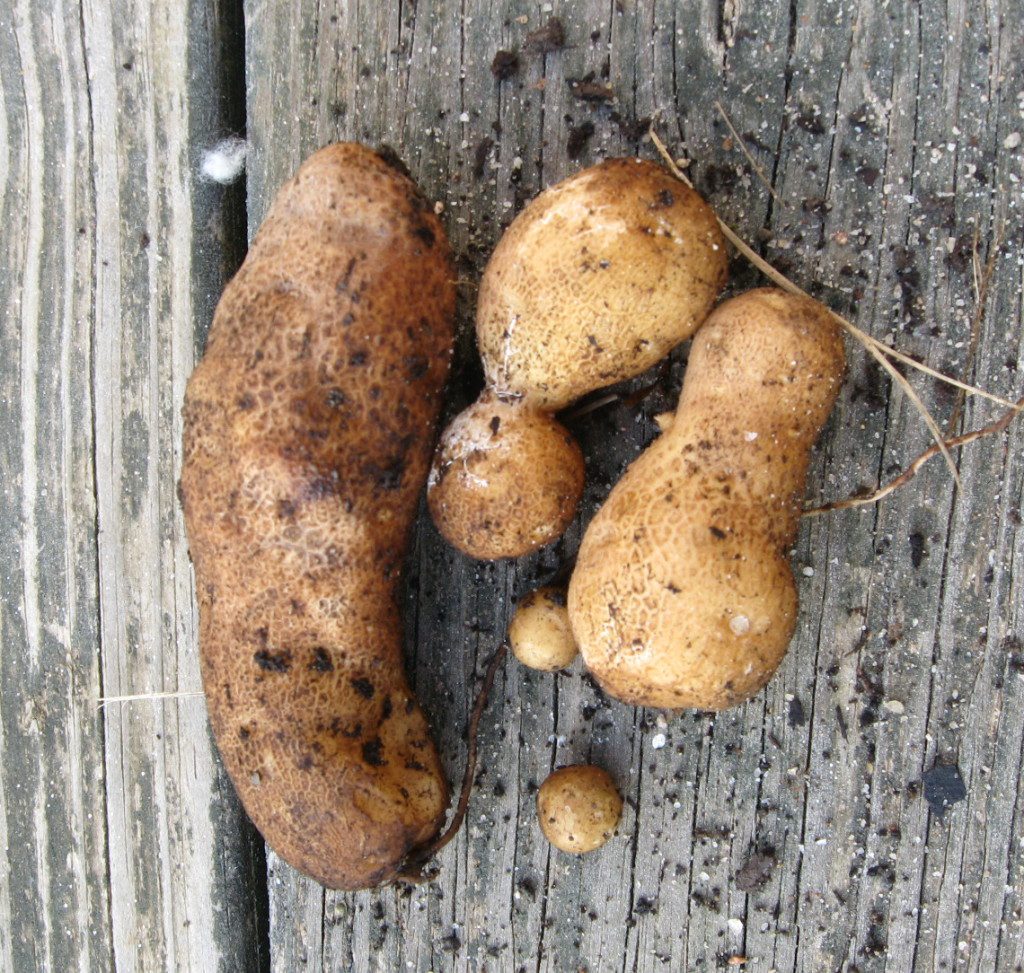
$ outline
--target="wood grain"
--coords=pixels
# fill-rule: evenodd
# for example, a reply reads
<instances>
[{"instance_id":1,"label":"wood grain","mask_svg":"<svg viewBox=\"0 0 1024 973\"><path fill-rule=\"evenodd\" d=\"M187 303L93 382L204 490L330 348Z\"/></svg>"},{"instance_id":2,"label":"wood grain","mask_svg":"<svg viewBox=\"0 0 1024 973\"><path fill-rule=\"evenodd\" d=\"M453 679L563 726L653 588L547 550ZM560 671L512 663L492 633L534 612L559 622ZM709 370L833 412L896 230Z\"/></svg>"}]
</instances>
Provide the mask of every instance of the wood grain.
<instances>
[{"instance_id":1,"label":"wood grain","mask_svg":"<svg viewBox=\"0 0 1024 973\"><path fill-rule=\"evenodd\" d=\"M242 817L210 743L201 699L98 705L102 697L198 688L191 574L176 497L182 392L221 288L278 187L313 148L342 137L394 146L443 215L459 259L460 332L448 414L472 401L481 381L471 328L477 281L502 228L541 188L608 154L653 154L640 122L651 117L716 210L793 279L876 335L956 375L966 366L974 304L970 243L977 230L981 262L1001 238L970 380L1014 399L1022 394L1022 132L1024 8L1011 0L743 2L452 0L244 0L228 2L0 0L0 479L0 633L0 836L10 863L0 874L0 969L550 970L1024 970L1024 534L1024 425L962 451L960 493L939 462L879 506L807 520L794 553L802 604L800 628L778 678L747 706L718 716L641 711L606 700L578 666L554 678L507 662L482 725L480 773L464 831L440 856L438 880L422 887L345 895L324 891L266 853ZM585 525L627 463L656 433L652 416L673 406L685 368L686 348L640 405L613 404L570 423L589 459L582 515L559 544L519 563L475 564L453 553L421 515L405 595L408 663L452 781L461 776L471 698L518 597L571 561ZM811 465L809 498L831 500L887 478L928 444L924 425L859 348L850 344L848 384ZM535 826L535 789L554 766L585 759L607 768L628 800L619 837L580 860L551 851ZM199 153L218 136L248 130L248 196L198 180ZM937 762L957 764L968 795L940 817L927 806L921 780ZM524 51L526 35L558 15L568 46L545 56ZM591 74L615 92L610 106L578 101L567 80ZM955 397L932 382L914 382L941 422L954 413ZM713 106L718 100L782 201L773 200ZM520 51L519 73L499 83L490 65L498 49ZM756 272L734 260L734 290L760 283ZM970 402L963 428L989 420L993 408Z\"/></svg>"},{"instance_id":2,"label":"wood grain","mask_svg":"<svg viewBox=\"0 0 1024 973\"><path fill-rule=\"evenodd\" d=\"M224 191L197 181L199 153L228 122L220 68L231 49L222 35L230 20L216 4L18 3L2 10L13 29L0 31L3 223L0 286L6 315L1 385L11 417L2 437L4 547L12 556L3 574L3 769L0 828L11 859L0 885L0 966L11 970L252 969L258 957L253 885L263 856L246 827L212 750L202 698L101 704L108 697L199 688L190 569L176 499L181 394L235 247L225 245Z\"/></svg>"},{"instance_id":3,"label":"wood grain","mask_svg":"<svg viewBox=\"0 0 1024 973\"><path fill-rule=\"evenodd\" d=\"M577 668L554 679L510 666L484 729L484 767L465 833L442 857L440 879L427 888L350 896L325 894L275 862L270 890L275 968L442 969L711 969L744 955L757 970L1013 968L1021 952L1017 811L1024 702L1010 655L1019 626L1020 430L964 454L959 496L941 467L881 508L805 524L795 556L804 607L798 635L778 679L747 707L716 717L690 713L667 719L668 747L651 749L660 716L606 702ZM328 140L350 138L393 144L431 197L442 201L465 279L462 336L449 408L469 400L480 378L472 352L471 314L476 280L502 226L541 188L601 156L649 150L631 124L654 115L720 213L798 281L871 330L943 369L960 370L973 304L970 270L957 261L976 226L984 247L1020 208L1019 161L1000 148L1016 113L1011 78L1020 65L1007 43L1014 12L967 3L940 13L924 5L798 2L792 5L592 3L554 5L569 38L564 52L522 56L518 76L499 85L489 71L496 50L517 49L548 14L539 5L436 2L361 7L310 0L288 10L256 0L247 4L248 118L258 157L249 182L250 231L299 157ZM463 731L475 674L504 633L511 600L573 556L581 525L553 549L516 564L477 565L450 553L423 521L409 587L409 656L453 778L464 754ZM810 493L832 498L874 482L926 443L926 430L857 348L851 348L850 382L815 459ZM599 854L578 861L550 852L534 826L533 789L557 763L596 759L617 777L630 803L620 837ZM591 465L584 523L631 456L655 434L649 417L673 402L684 362L679 354L670 383L635 410L616 405L576 422ZM972 376L987 387L1019 395L1020 233L1007 235ZM937 760L958 762L969 797L939 820L922 799L920 778ZM567 80L592 73L616 92L612 108L592 108L574 99ZM712 105L719 99L783 201L772 202ZM756 850L774 863L760 888L744 893L735 876ZM939 418L950 414L953 399L929 383L917 383ZM736 289L756 283L756 273L735 265ZM967 424L989 413L970 407Z\"/></svg>"}]
</instances>

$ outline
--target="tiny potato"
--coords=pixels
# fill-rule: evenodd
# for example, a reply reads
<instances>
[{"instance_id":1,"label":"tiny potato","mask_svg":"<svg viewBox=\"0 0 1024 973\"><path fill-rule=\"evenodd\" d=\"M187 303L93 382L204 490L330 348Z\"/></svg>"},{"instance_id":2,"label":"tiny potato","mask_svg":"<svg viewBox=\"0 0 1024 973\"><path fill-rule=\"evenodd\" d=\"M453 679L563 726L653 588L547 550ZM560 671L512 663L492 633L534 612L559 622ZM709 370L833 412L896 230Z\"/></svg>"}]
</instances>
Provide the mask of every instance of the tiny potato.
<instances>
[{"instance_id":1,"label":"tiny potato","mask_svg":"<svg viewBox=\"0 0 1024 973\"><path fill-rule=\"evenodd\" d=\"M486 385L480 401L446 428L436 453L428 490L429 507L440 531L453 546L476 558L519 557L555 540L571 522L582 491L582 459L569 434L552 416L588 393L640 374L693 334L706 318L727 278L725 243L712 210L697 193L654 163L622 157L592 166L541 193L507 228L485 269L478 297L476 328ZM494 448L485 433L495 399L505 403L500 436L518 444L514 458ZM548 444L527 445L533 437L544 437Z\"/></svg>"},{"instance_id":2,"label":"tiny potato","mask_svg":"<svg viewBox=\"0 0 1024 973\"><path fill-rule=\"evenodd\" d=\"M553 672L568 667L578 654L578 648L572 635L566 603L566 593L564 588L546 586L529 593L517 607L509 627L508 636L511 649L520 662L531 668L543 671Z\"/></svg>"},{"instance_id":3,"label":"tiny potato","mask_svg":"<svg viewBox=\"0 0 1024 973\"><path fill-rule=\"evenodd\" d=\"M621 816L623 802L613 781L606 771L593 765L571 765L555 771L543 783L538 791L537 810L541 828L548 841L559 850L571 853L585 853L599 848L613 835Z\"/></svg>"},{"instance_id":4,"label":"tiny potato","mask_svg":"<svg viewBox=\"0 0 1024 973\"><path fill-rule=\"evenodd\" d=\"M740 704L762 689L782 660L797 623L797 591L788 557L798 528L811 448L834 405L846 367L841 329L824 306L810 299L763 287L726 301L715 310L694 339L678 409L660 437L631 464L585 532L569 588L569 611L573 632L588 668L607 692L624 702L655 707L717 710Z\"/></svg>"}]
</instances>

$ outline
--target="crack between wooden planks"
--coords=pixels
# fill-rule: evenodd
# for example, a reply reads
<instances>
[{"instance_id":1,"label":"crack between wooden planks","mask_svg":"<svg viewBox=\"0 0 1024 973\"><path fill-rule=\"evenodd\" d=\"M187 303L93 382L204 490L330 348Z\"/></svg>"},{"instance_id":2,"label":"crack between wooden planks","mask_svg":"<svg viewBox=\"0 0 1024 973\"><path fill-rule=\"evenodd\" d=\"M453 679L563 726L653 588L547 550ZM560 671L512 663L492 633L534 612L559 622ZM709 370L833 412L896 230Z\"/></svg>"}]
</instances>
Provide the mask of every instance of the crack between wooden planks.
<instances>
[{"instance_id":1,"label":"crack between wooden planks","mask_svg":"<svg viewBox=\"0 0 1024 973\"><path fill-rule=\"evenodd\" d=\"M412 69L412 54L415 50L415 36L418 23L418 4L415 0L411 0L411 20L409 28L409 42L408 49L411 55L405 58L404 85L401 91L406 103L402 113L403 123L406 123L408 114L408 95ZM400 5L399 20L398 50L400 59L403 55L402 38L403 19L405 7L404 2ZM409 148L405 146L405 132L403 131L401 141L404 151L409 152Z\"/></svg>"},{"instance_id":2,"label":"crack between wooden planks","mask_svg":"<svg viewBox=\"0 0 1024 973\"><path fill-rule=\"evenodd\" d=\"M671 61L671 79L673 104L677 106L676 116L678 120L677 91L678 80L677 59L677 42L678 32L676 7L673 5L672 28ZM677 121L677 130L679 133L681 144L685 144L681 138L683 134ZM658 106L655 106L655 110L658 111Z\"/></svg>"},{"instance_id":3,"label":"crack between wooden planks","mask_svg":"<svg viewBox=\"0 0 1024 973\"><path fill-rule=\"evenodd\" d=\"M246 90L246 30L244 0L220 0L215 7L213 62L214 78L219 87L214 97L214 121L219 135L230 133L246 139L248 129ZM237 808L239 867L248 887L248 901L242 905L241 912L250 918L252 932L253 970L269 973L272 957L270 931L270 888L266 844L239 804ZM239 180L223 190L220 206L220 275L225 282L233 276L243 261L248 247L249 202L247 169L243 169ZM216 794L224 794L219 775L214 784Z\"/></svg>"},{"instance_id":4,"label":"crack between wooden planks","mask_svg":"<svg viewBox=\"0 0 1024 973\"><path fill-rule=\"evenodd\" d=\"M794 929L798 938L800 929L801 886L804 865L807 853L808 813L812 788L809 779L815 737L817 694L812 692L808 722L807 749L804 761L803 774L803 803L800 826L800 843L802 850L798 857L795 882L796 894L793 923ZM830 547L830 530L825 530L825 552L822 591L817 613L818 620L813 668L816 682L818 677L825 606L828 602L829 586L829 573L827 569Z\"/></svg>"},{"instance_id":5,"label":"crack between wooden planks","mask_svg":"<svg viewBox=\"0 0 1024 973\"><path fill-rule=\"evenodd\" d=\"M539 927L539 937L535 969L536 973L540 973L542 961L547 944L545 940L545 923L550 890L549 882L553 852L552 845L545 840L546 848L543 887L543 894ZM554 738L549 765L549 775L553 772L557 761L558 737L558 712L559 684L556 678L552 682L552 692L553 732Z\"/></svg>"},{"instance_id":6,"label":"crack between wooden planks","mask_svg":"<svg viewBox=\"0 0 1024 973\"><path fill-rule=\"evenodd\" d=\"M782 147L785 136L789 129L788 105L792 87L793 71L793 59L795 54L797 31L797 0L790 0L786 60L784 72L784 85L781 116L770 181L772 187L777 190L780 163L782 155ZM767 207L764 219L764 227L770 226L774 215L774 198L770 196L767 202Z\"/></svg>"},{"instance_id":7,"label":"crack between wooden planks","mask_svg":"<svg viewBox=\"0 0 1024 973\"><path fill-rule=\"evenodd\" d=\"M97 304L95 283L98 279L99 258L94 224L91 259L93 284L90 290L88 349L89 359L88 376L90 423L92 447L89 451L89 466L94 504L92 530L94 543L93 562L95 585L93 593L97 612L97 640L95 658L99 698L105 697L101 611L100 555L99 551L100 521L100 502L98 494L98 473L96 444L98 440L95 370L97 338L96 328ZM106 760L107 746L107 714L101 706L97 711L98 743L100 753L98 786L101 804L100 810L103 843L105 922L108 956L114 957L112 882ZM78 0L78 31L87 114L85 128L91 193L94 213L99 194L94 146L94 108L88 51L84 0Z\"/></svg>"},{"instance_id":8,"label":"crack between wooden planks","mask_svg":"<svg viewBox=\"0 0 1024 973\"><path fill-rule=\"evenodd\" d=\"M639 739L637 754L636 809L634 815L634 824L630 863L630 873L627 922L633 918L636 888L636 865L640 840L640 824L642 800L643 772L643 746L644 738L642 713L643 707L634 707L633 739ZM641 934L638 922L628 929L626 940L626 950L623 957L623 973L628 973L627 963L630 934L633 934L634 943L632 969L636 970L639 951L639 941Z\"/></svg>"},{"instance_id":9,"label":"crack between wooden planks","mask_svg":"<svg viewBox=\"0 0 1024 973\"><path fill-rule=\"evenodd\" d=\"M540 118L537 165L539 186L538 191L544 191L544 156L545 136L547 63L549 54L544 53L541 58L541 78L544 82L540 92ZM539 935L535 971L539 973L546 945L545 924L550 887L549 887L552 853L552 846L547 842L543 886L543 897L539 927ZM559 714L558 705L558 679L553 681L553 733L555 737L549 767L549 774L553 771L557 757L558 718Z\"/></svg>"},{"instance_id":10,"label":"crack between wooden planks","mask_svg":"<svg viewBox=\"0 0 1024 973\"><path fill-rule=\"evenodd\" d=\"M1003 865L1002 874L1010 876L1014 857L1012 835L1020 833L1020 828L1013 825L1024 813L1022 805L1024 798L1024 756L1018 757L1016 772L1011 791L1014 795L1014 803L1009 819L1008 833L1012 837L1006 843L1002 859ZM999 925L996 939L995 958L997 963L1002 954L1004 939L1013 917L1013 897L1004 893L1001 913L1003 920ZM1011 451L1008 446L1004 451L1003 487L999 494L1008 497L1012 496L1011 483L1007 482L1011 475L1012 467L1008 460ZM1007 588L1007 599L1012 606L1013 585L1013 540L1006 545L1010 550L1010 567ZM1019 509L1024 498L1024 483L1017 492L1016 501ZM1016 534L1016 530L1010 529L1008 534ZM1006 708L1005 704L1001 715L1005 715ZM1003 671L1008 668L1004 660ZM990 623L989 630L991 634L993 629ZM1017 311L1019 317L1021 308Z\"/></svg>"},{"instance_id":11,"label":"crack between wooden planks","mask_svg":"<svg viewBox=\"0 0 1024 973\"><path fill-rule=\"evenodd\" d=\"M730 13L733 24L738 20L738 11L735 6L735 0L718 0L717 7L717 38L721 52L719 65L722 75L722 89L726 88L729 76L728 54L729 50L726 7L730 7Z\"/></svg>"},{"instance_id":12,"label":"crack between wooden planks","mask_svg":"<svg viewBox=\"0 0 1024 973\"><path fill-rule=\"evenodd\" d=\"M320 920L320 932L321 940L320 944L321 966L322 969L329 969L326 946L326 930L327 888L321 888L320 907L321 911Z\"/></svg>"},{"instance_id":13,"label":"crack between wooden planks","mask_svg":"<svg viewBox=\"0 0 1024 973\"><path fill-rule=\"evenodd\" d=\"M855 14L850 31L850 40L845 57L840 66L839 78L835 91L835 110L829 147L829 152L824 190L822 194L823 199L827 201L832 184L833 165L838 136L840 106L842 101L841 95L846 77L846 70L852 59L855 42L855 38L859 25L859 9ZM819 227L819 247L824 250L825 242L825 216L823 212Z\"/></svg>"},{"instance_id":14,"label":"crack between wooden planks","mask_svg":"<svg viewBox=\"0 0 1024 973\"><path fill-rule=\"evenodd\" d=\"M1019 819L1022 809L1022 797L1024 797L1024 789L1020 786L1024 778L1024 752L1018 760L1016 779L1013 793L1015 794L1013 811L1010 817L1010 834L1014 834L1013 822ZM1004 920L998 926L995 955L997 959L1001 956L1004 935L1010 927L1008 919L1012 919L1013 915L1012 896L1004 894L1002 914ZM1013 857L1013 843L1012 839L1006 842L1005 863L1005 874L1010 874Z\"/></svg>"},{"instance_id":15,"label":"crack between wooden planks","mask_svg":"<svg viewBox=\"0 0 1024 973\"><path fill-rule=\"evenodd\" d=\"M697 778L694 782L690 825L689 866L687 877L687 888L685 925L687 930L686 953L690 952L692 944L689 935L689 928L693 902L695 901L693 877L696 845L694 838L697 828L697 820L701 797L701 783L707 779L711 758L711 741L713 741L717 715L712 712L707 730L701 733L699 758L696 764L698 771Z\"/></svg>"}]
</instances>

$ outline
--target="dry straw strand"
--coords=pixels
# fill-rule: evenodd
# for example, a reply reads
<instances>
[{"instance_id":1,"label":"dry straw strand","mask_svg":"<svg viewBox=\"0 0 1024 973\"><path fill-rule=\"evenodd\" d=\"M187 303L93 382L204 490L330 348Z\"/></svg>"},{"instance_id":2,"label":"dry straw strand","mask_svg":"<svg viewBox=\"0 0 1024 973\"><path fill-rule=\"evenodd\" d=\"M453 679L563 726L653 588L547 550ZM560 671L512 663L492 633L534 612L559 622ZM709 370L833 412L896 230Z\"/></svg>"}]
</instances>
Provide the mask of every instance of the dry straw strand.
<instances>
[{"instance_id":1,"label":"dry straw strand","mask_svg":"<svg viewBox=\"0 0 1024 973\"><path fill-rule=\"evenodd\" d=\"M1008 416L1001 417L1008 423L1024 406L1024 401L1013 402L940 372L897 350L868 334L834 311L826 308L834 319L866 348L904 392L921 415L935 440L930 455L942 454L958 486L960 482L959 473L944 437L937 423L908 381L888 359L893 358L938 380L958 388L964 393L981 397L998 403L1009 409ZM780 288L795 295L810 297L806 292L761 257L730 227L722 220L717 219L723 234L748 261ZM664 143L652 127L649 132L652 142L674 176L692 188L692 183L678 167ZM967 441L972 441L991 432L983 432ZM976 289L982 297L981 279ZM950 444L957 445L952 439Z\"/></svg>"},{"instance_id":2,"label":"dry straw strand","mask_svg":"<svg viewBox=\"0 0 1024 973\"><path fill-rule=\"evenodd\" d=\"M141 701L161 701L191 698L196 698L204 696L203 691L168 691L160 692L120 695L100 697L97 701L98 706L102 707L111 703L127 703Z\"/></svg>"}]
</instances>

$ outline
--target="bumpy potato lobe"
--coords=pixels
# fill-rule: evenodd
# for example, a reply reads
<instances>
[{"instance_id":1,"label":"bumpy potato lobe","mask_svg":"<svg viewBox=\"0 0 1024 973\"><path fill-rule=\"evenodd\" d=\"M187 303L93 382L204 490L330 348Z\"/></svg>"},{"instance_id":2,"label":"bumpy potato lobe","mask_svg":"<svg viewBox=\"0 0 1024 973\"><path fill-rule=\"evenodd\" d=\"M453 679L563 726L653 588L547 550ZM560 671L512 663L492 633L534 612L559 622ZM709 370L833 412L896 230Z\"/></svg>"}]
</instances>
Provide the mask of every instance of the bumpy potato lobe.
<instances>
[{"instance_id":1,"label":"bumpy potato lobe","mask_svg":"<svg viewBox=\"0 0 1024 973\"><path fill-rule=\"evenodd\" d=\"M499 392L516 394L550 411L560 410L589 392L640 374L693 334L706 317L726 280L727 260L724 242L712 208L694 191L656 164L639 159L619 158L590 167L541 193L510 225L493 253L481 282L477 316L477 339L489 386Z\"/></svg>"},{"instance_id":2,"label":"bumpy potato lobe","mask_svg":"<svg viewBox=\"0 0 1024 973\"><path fill-rule=\"evenodd\" d=\"M705 319L727 278L726 247L713 212L700 196L657 165L638 159L612 159L589 168L542 192L507 228L485 270L478 297L477 338L486 378L485 397L520 402L522 417L558 412L587 393L642 373L692 334ZM462 551L478 558L518 557L561 536L575 514L578 494L553 523L546 513L558 504L565 478L531 465L528 447L521 466L533 474L507 493L494 489L488 467L495 454L478 456L477 477L447 480L441 475L466 432L460 416L442 434L428 494L437 525L447 540ZM495 539L485 548L474 526L482 519L491 524ZM451 511L477 511L472 521ZM564 449L564 462L574 462Z\"/></svg>"},{"instance_id":3,"label":"bumpy potato lobe","mask_svg":"<svg viewBox=\"0 0 1024 973\"><path fill-rule=\"evenodd\" d=\"M665 432L628 469L586 531L569 588L569 617L586 665L609 694L637 705L717 710L741 703L763 688L784 656L795 627L799 603L788 554L796 535L811 447L834 405L846 365L840 328L821 304L773 289L756 289L724 303L708 319L694 340L679 406Z\"/></svg>"},{"instance_id":4,"label":"bumpy potato lobe","mask_svg":"<svg viewBox=\"0 0 1024 973\"><path fill-rule=\"evenodd\" d=\"M196 575L202 671L211 722L222 757L249 816L281 857L327 886L351 890L390 880L406 853L436 834L447 806L447 787L426 721L405 680L396 587L427 466L451 351L454 290L447 239L434 213L410 180L364 146L337 143L314 153L279 193L240 270L218 304L204 357L191 378L185 395L184 459L180 491Z\"/></svg>"}]
</instances>

